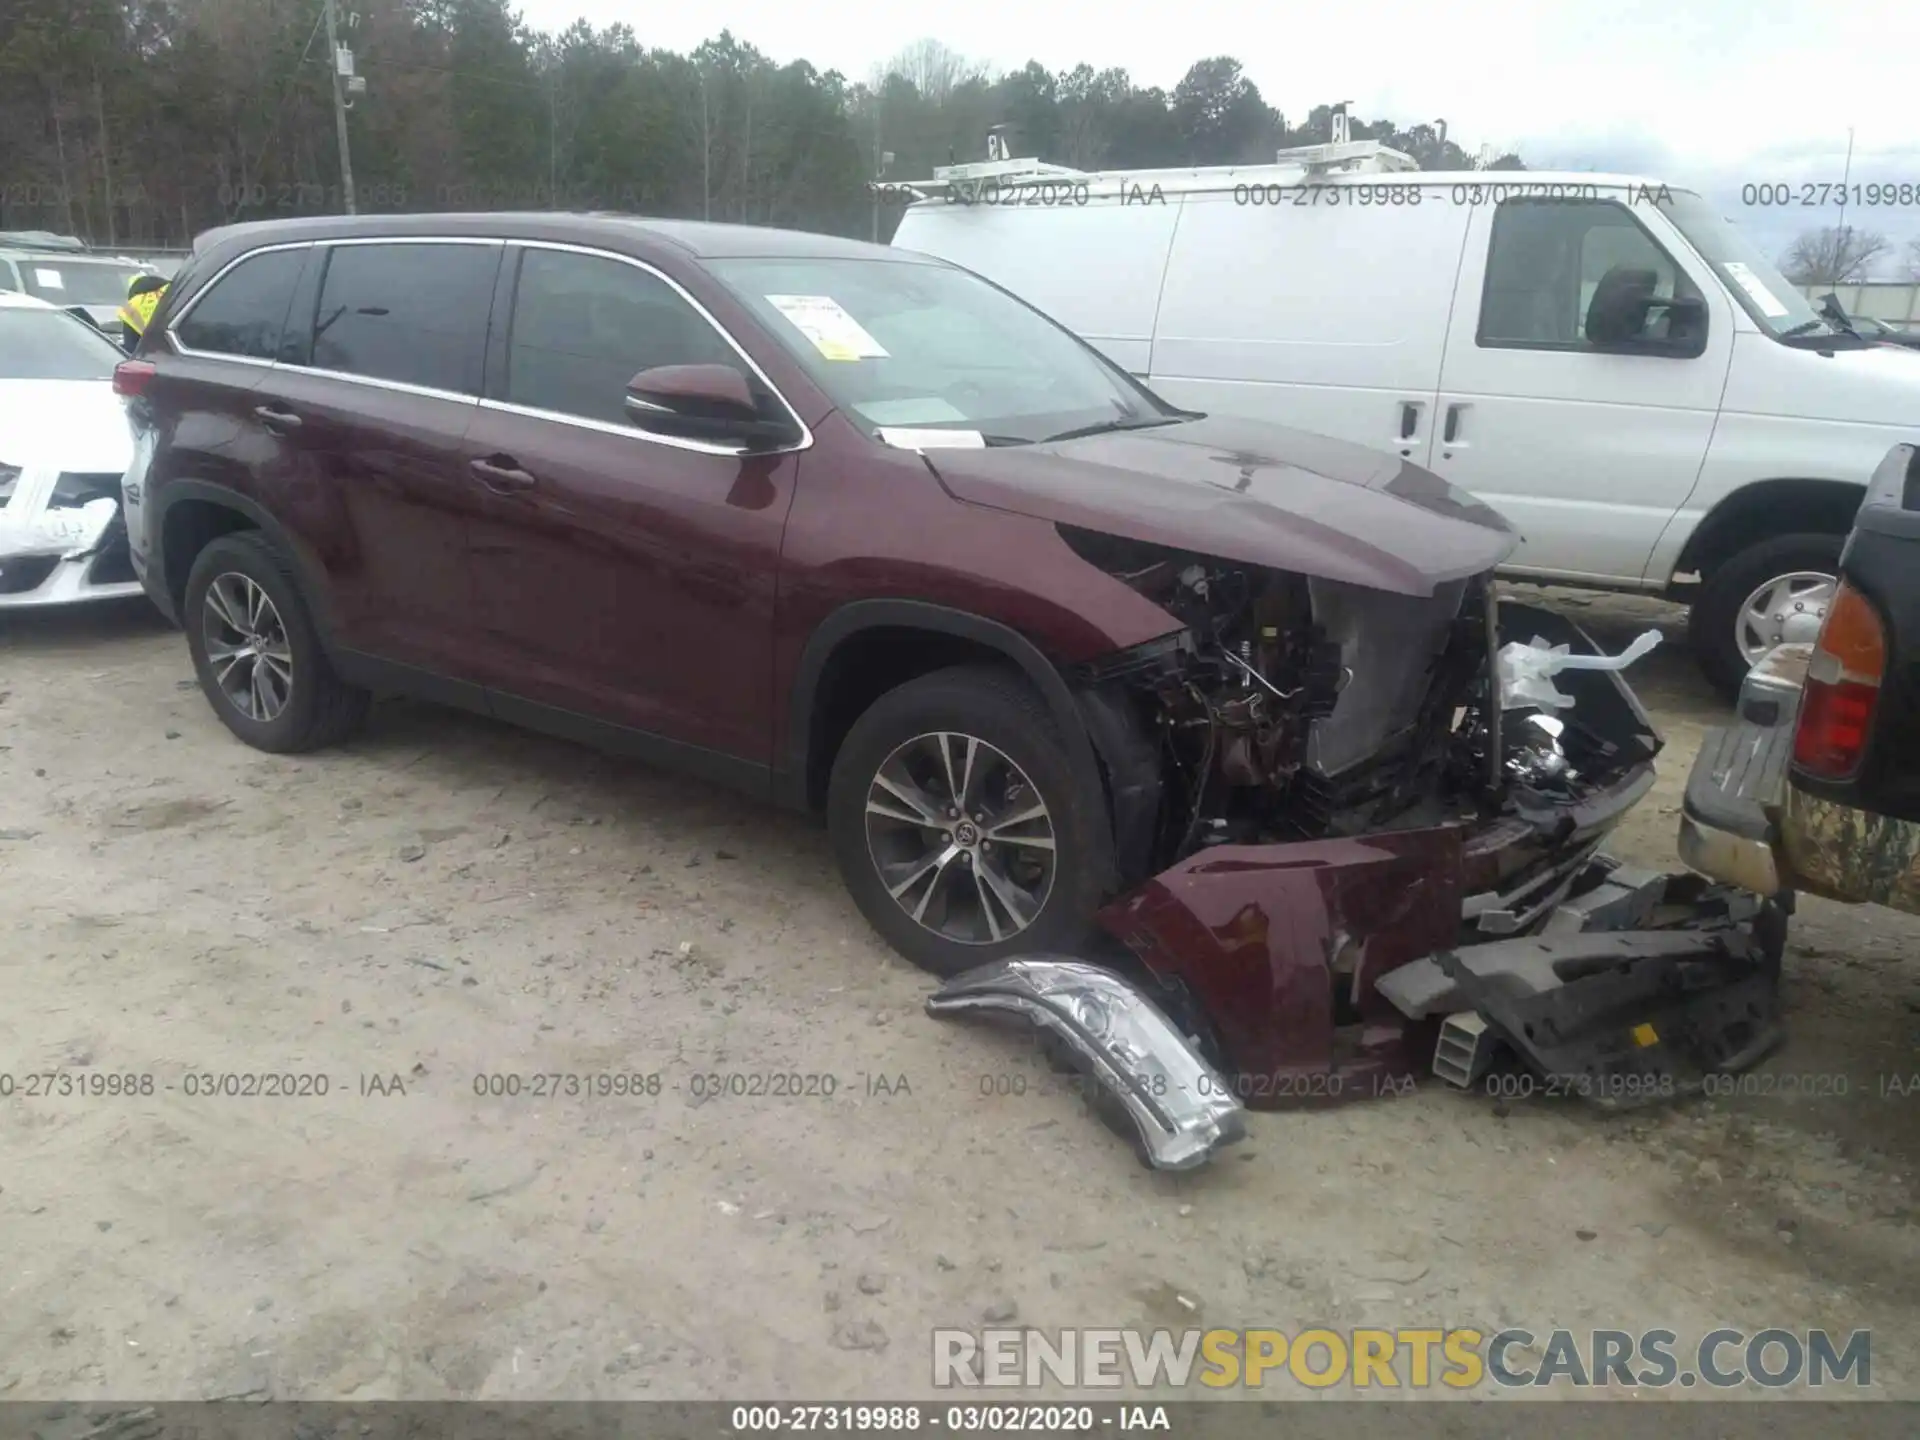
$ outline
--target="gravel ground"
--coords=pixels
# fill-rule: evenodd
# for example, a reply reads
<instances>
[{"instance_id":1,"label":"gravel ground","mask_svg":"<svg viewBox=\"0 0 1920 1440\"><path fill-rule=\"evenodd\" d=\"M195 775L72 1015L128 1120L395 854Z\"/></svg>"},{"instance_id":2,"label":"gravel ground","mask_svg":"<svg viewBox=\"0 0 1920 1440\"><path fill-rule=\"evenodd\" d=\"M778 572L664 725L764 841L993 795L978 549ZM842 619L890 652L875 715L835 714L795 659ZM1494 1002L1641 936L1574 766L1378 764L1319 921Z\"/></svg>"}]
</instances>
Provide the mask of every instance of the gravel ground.
<instances>
[{"instance_id":1,"label":"gravel ground","mask_svg":"<svg viewBox=\"0 0 1920 1440\"><path fill-rule=\"evenodd\" d=\"M719 791L469 717L404 703L382 706L366 738L324 757L270 758L231 740L192 684L182 640L141 605L0 619L0 1070L155 1077L151 1095L0 1100L0 1229L9 1258L0 1317L0 1392L6 1399L911 1397L931 1391L928 1330L1010 1313L1028 1325L1475 1325L1873 1329L1876 1389L1920 1397L1920 1242L1913 1175L1920 1114L1920 921L1809 902L1796 920L1786 979L1792 1039L1765 1074L1822 1077L1819 1094L1691 1103L1623 1118L1559 1100L1496 1104L1439 1088L1325 1111L1254 1115L1250 1142L1187 1178L1147 1173L1011 1035L922 1016L927 980L881 947L841 892L820 830ZM1721 714L1675 643L1636 666L1636 682L1670 740L1660 785L1613 846L1630 861L1670 866L1680 785L1702 729ZM660 1094L555 1100L476 1095L476 1075L659 1074ZM797 1072L831 1097L700 1099L694 1075ZM325 1076L325 1096L187 1096L188 1074ZM1675 613L1647 602L1560 595L1611 646Z\"/></svg>"}]
</instances>

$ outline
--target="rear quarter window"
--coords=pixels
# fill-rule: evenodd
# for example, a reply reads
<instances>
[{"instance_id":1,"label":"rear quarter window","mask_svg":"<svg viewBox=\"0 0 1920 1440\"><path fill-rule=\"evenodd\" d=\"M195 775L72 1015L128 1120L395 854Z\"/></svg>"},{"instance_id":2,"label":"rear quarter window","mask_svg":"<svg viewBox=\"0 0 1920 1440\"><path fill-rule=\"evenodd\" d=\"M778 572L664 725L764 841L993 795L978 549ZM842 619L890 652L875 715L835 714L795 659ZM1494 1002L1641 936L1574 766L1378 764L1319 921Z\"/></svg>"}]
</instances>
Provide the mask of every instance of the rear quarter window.
<instances>
[{"instance_id":1,"label":"rear quarter window","mask_svg":"<svg viewBox=\"0 0 1920 1440\"><path fill-rule=\"evenodd\" d=\"M184 316L170 327L178 342L192 351L270 361L276 358L292 298L309 253L303 248L269 251L249 256L215 279L205 292L191 300Z\"/></svg>"}]
</instances>

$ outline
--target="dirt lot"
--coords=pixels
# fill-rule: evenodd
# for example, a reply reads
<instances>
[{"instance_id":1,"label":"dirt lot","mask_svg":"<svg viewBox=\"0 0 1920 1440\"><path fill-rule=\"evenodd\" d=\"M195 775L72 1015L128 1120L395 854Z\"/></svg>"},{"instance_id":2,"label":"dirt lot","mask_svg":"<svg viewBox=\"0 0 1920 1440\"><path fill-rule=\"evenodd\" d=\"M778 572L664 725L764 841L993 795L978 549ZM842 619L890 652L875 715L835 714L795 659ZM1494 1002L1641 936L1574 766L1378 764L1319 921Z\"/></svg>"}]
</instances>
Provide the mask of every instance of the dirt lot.
<instances>
[{"instance_id":1,"label":"dirt lot","mask_svg":"<svg viewBox=\"0 0 1920 1440\"><path fill-rule=\"evenodd\" d=\"M0 621L0 1069L155 1076L150 1096L0 1099L0 1230L8 1260L0 1329L0 1392L5 1398L902 1397L931 1393L928 1330L1008 1313L1033 1326L1453 1324L1644 1328L1872 1327L1876 1387L1920 1397L1919 1095L1920 922L1810 903L1796 921L1787 977L1792 1040L1769 1074L1845 1078L1847 1095L1692 1103L1624 1118L1544 1099L1506 1107L1442 1089L1320 1112L1253 1116L1251 1141L1189 1178L1147 1173L1011 1035L928 1019L917 1008L929 982L880 947L840 890L820 831L721 792L461 715L393 703L351 749L308 759L269 758L231 740L192 685L181 639L136 606ZM1639 665L1636 680L1671 741L1660 786L1614 848L1632 861L1667 865L1684 768L1717 711L1677 644ZM660 1095L555 1101L476 1096L475 1076L538 1072L660 1074ZM831 1099L697 1098L693 1075L773 1071L835 1077ZM296 1098L188 1097L187 1075L320 1074L330 1093ZM1623 643L1657 606L1572 599L1607 644Z\"/></svg>"}]
</instances>

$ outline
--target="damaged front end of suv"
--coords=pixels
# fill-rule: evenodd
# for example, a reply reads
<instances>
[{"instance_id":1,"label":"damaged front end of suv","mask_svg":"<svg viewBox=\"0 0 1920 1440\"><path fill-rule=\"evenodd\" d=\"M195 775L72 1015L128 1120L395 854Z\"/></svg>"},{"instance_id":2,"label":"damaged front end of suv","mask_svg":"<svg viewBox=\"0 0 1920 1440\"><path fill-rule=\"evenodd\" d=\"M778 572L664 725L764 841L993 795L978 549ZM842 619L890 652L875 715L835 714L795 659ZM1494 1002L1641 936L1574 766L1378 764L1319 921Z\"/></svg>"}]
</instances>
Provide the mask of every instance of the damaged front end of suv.
<instances>
[{"instance_id":1,"label":"damaged front end of suv","mask_svg":"<svg viewBox=\"0 0 1920 1440\"><path fill-rule=\"evenodd\" d=\"M1413 579L1397 589L1251 564L1060 523L1073 552L1164 608L1179 628L1157 639L1079 666L1067 676L1103 766L1113 820L1117 897L1095 917L1115 945L1105 955L1004 961L953 979L928 1001L932 1014L1001 1007L1033 1018L1128 1111L1153 1164L1186 1169L1241 1133L1236 1111L1404 1091L1422 1073L1470 1087L1495 1064L1522 1065L1558 1091L1614 1106L1671 1096L1767 1053L1779 1036L1774 993L1786 919L1774 902L1692 879L1631 870L1600 852L1603 839L1650 787L1661 742L1640 702L1605 660L1578 626L1553 612L1499 598L1491 569ZM1169 1025L1150 1024L1112 1003L1112 980L1084 984L1089 959Z\"/></svg>"}]
</instances>

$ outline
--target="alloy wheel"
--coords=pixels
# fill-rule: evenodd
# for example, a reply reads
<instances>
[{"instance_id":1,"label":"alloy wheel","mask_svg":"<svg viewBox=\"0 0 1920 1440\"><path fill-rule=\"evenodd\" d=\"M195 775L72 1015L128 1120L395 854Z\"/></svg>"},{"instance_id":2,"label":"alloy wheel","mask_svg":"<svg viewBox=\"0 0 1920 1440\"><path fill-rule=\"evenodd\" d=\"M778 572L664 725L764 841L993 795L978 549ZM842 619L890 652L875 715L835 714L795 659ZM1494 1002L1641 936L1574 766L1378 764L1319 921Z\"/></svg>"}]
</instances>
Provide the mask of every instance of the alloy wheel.
<instances>
[{"instance_id":1,"label":"alloy wheel","mask_svg":"<svg viewBox=\"0 0 1920 1440\"><path fill-rule=\"evenodd\" d=\"M284 711L290 699L294 681L293 663L285 626L271 599L259 584L242 573L230 571L217 575L204 594L202 628L206 657L215 680L225 698L241 714L259 723L271 722Z\"/></svg>"},{"instance_id":2,"label":"alloy wheel","mask_svg":"<svg viewBox=\"0 0 1920 1440\"><path fill-rule=\"evenodd\" d=\"M1814 571L1797 571L1771 578L1755 589L1741 606L1736 619L1736 643L1750 667L1775 646L1784 643L1814 643L1835 593L1835 576Z\"/></svg>"},{"instance_id":3,"label":"alloy wheel","mask_svg":"<svg viewBox=\"0 0 1920 1440\"><path fill-rule=\"evenodd\" d=\"M1046 904L1055 876L1056 852L1053 818L1041 794L1011 757L980 738L952 731L918 735L896 748L874 773L865 807L868 848L880 880L893 900L920 926L948 940L966 944L993 944L1018 935L1034 922Z\"/></svg>"}]
</instances>

